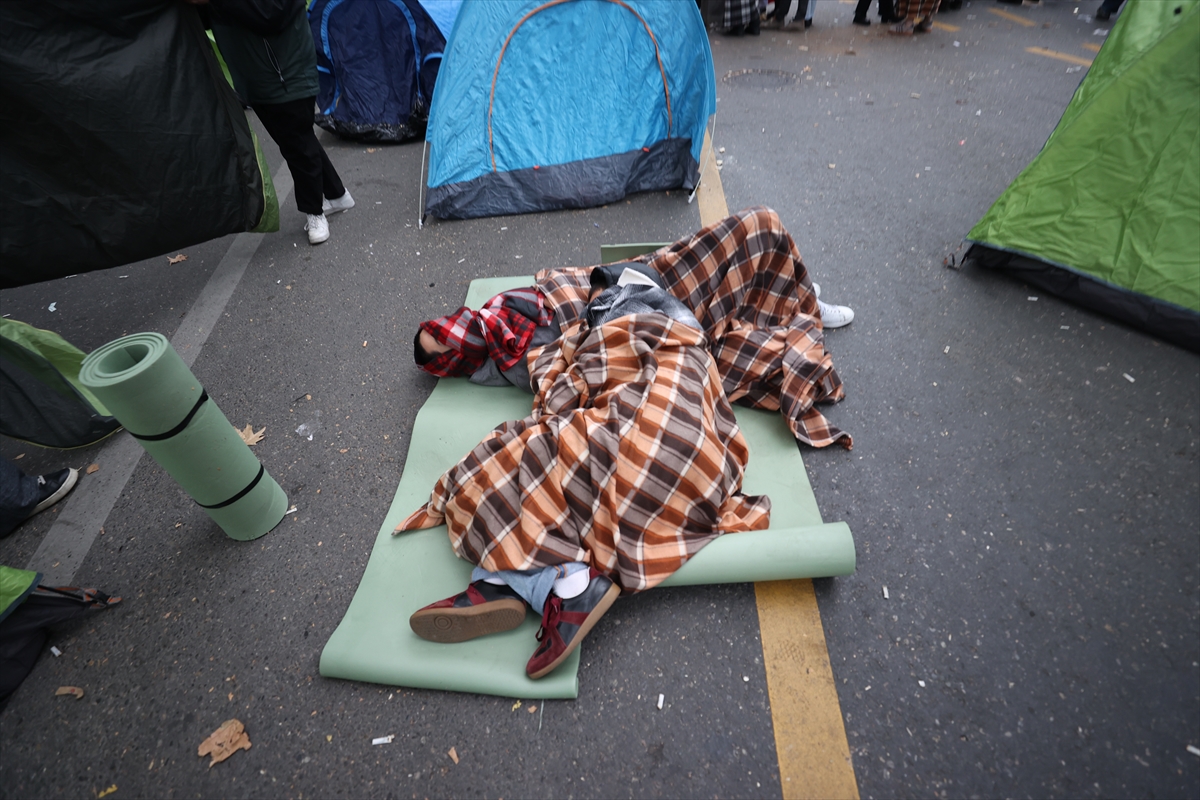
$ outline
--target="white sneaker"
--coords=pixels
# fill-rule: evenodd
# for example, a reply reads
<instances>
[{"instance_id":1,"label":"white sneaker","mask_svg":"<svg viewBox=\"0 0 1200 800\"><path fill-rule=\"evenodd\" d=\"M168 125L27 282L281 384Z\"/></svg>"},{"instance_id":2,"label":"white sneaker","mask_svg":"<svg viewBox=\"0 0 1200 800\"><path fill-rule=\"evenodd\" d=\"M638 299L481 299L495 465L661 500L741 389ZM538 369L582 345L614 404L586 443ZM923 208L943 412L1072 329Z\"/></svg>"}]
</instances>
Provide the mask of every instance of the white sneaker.
<instances>
[{"instance_id":1,"label":"white sneaker","mask_svg":"<svg viewBox=\"0 0 1200 800\"><path fill-rule=\"evenodd\" d=\"M323 209L323 213L327 216L334 213L342 212L354 207L355 203L347 189L342 196L333 200L325 198L322 203Z\"/></svg>"},{"instance_id":2,"label":"white sneaker","mask_svg":"<svg viewBox=\"0 0 1200 800\"><path fill-rule=\"evenodd\" d=\"M305 229L308 233L308 238L311 245L315 245L326 241L329 237L329 231L327 219L324 214L316 215L308 214Z\"/></svg>"},{"instance_id":3,"label":"white sneaker","mask_svg":"<svg viewBox=\"0 0 1200 800\"><path fill-rule=\"evenodd\" d=\"M818 305L822 321L823 327L829 329L844 327L852 322L854 318L854 313L852 309L846 306L828 304L822 301L818 300Z\"/></svg>"},{"instance_id":4,"label":"white sneaker","mask_svg":"<svg viewBox=\"0 0 1200 800\"><path fill-rule=\"evenodd\" d=\"M825 303L819 300L821 290L819 284L812 282L813 293L818 299L818 304L824 328L838 328L850 324L854 318L854 313L852 309L846 306L833 305Z\"/></svg>"}]
</instances>

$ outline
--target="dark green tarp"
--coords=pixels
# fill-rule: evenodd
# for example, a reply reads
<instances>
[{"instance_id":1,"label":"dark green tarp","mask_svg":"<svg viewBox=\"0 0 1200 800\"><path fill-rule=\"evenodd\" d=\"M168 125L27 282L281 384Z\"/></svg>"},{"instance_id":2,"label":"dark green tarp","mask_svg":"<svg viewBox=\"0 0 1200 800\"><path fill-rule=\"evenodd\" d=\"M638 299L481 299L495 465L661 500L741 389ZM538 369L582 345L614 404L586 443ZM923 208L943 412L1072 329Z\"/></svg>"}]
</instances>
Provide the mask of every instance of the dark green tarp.
<instances>
[{"instance_id":1,"label":"dark green tarp","mask_svg":"<svg viewBox=\"0 0 1200 800\"><path fill-rule=\"evenodd\" d=\"M278 206L241 103L224 78L195 8L176 0L11 0L0 3L0 289L134 262L235 232L278 230Z\"/></svg>"},{"instance_id":2,"label":"dark green tarp","mask_svg":"<svg viewBox=\"0 0 1200 800\"><path fill-rule=\"evenodd\" d=\"M984 266L1012 271L1025 281L1185 347L1200 352L1200 0L1129 1L1044 148L968 234L972 246L966 257Z\"/></svg>"}]
</instances>

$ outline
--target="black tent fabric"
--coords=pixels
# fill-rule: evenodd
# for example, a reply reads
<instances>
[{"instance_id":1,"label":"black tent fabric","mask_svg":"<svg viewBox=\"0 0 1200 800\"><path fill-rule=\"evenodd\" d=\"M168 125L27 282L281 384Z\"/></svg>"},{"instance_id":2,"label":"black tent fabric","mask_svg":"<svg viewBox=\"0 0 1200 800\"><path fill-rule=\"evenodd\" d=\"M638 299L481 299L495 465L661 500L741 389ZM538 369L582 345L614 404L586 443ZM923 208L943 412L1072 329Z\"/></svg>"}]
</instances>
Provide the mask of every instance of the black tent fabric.
<instances>
[{"instance_id":1,"label":"black tent fabric","mask_svg":"<svg viewBox=\"0 0 1200 800\"><path fill-rule=\"evenodd\" d=\"M80 384L74 383L84 354L56 334L8 319L0 319L0 434L47 447L64 449L85 446L98 441L120 429L120 423Z\"/></svg>"},{"instance_id":2,"label":"black tent fabric","mask_svg":"<svg viewBox=\"0 0 1200 800\"><path fill-rule=\"evenodd\" d=\"M0 3L0 289L129 263L235 232L278 229L278 211L269 177L264 180L251 131L240 101L224 78L195 8L172 0L16 0Z\"/></svg>"},{"instance_id":3,"label":"black tent fabric","mask_svg":"<svg viewBox=\"0 0 1200 800\"><path fill-rule=\"evenodd\" d=\"M15 603L0 620L0 708L30 673L44 649L51 629L77 619L94 610L105 609L120 602L122 598L110 596L96 589L81 589L74 587L45 587L40 585Z\"/></svg>"}]
</instances>

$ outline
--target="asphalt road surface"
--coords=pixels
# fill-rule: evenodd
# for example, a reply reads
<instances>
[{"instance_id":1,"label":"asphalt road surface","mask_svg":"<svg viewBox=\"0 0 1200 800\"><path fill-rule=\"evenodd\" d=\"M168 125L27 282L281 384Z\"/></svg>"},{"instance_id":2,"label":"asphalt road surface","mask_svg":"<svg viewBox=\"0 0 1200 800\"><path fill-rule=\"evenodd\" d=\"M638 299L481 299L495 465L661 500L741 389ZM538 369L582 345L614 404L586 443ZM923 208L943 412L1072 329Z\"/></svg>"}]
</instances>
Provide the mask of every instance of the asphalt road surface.
<instances>
[{"instance_id":1,"label":"asphalt road surface","mask_svg":"<svg viewBox=\"0 0 1200 800\"><path fill-rule=\"evenodd\" d=\"M1198 576L1200 361L1195 355L992 273L943 267L968 231L1047 139L1109 28L1090 19L1096 5L1054 1L1023 7L976 0L940 17L932 34L905 39L850 25L852 4L821 0L813 28L734 38L712 35L720 101L713 138L729 209L761 204L778 209L827 300L853 306L857 320L827 337L848 396L827 415L855 437L855 447L802 453L824 518L849 522L859 555L855 575L815 583L858 790L865 797L1197 797L1200 788L1200 656ZM231 542L157 465L117 439L82 451L54 452L4 440L0 453L31 473L98 463L70 498L0 542L0 561L125 596L124 603L54 637L62 657L46 655L0 715L0 797L156 797L780 797L782 788L752 585L657 590L618 603L584 643L578 700L542 702L395 688L320 678L318 656L351 600L403 466L412 420L434 382L411 364L410 341L417 322L459 306L471 279L597 262L600 243L671 240L699 228L699 213L680 191L635 196L606 208L416 226L421 145L367 146L320 135L359 205L331 219L331 240L310 248L289 196L279 234L225 238L187 249L184 263L162 258L0 293L3 314L58 332L86 351L127 333L153 329L184 343L194 371L233 424L267 429L256 452L298 508L272 533L252 543ZM253 747L210 769L195 748L230 717L245 722ZM80 524L63 543L45 539L68 514ZM54 696L59 685L83 686L83 700ZM311 442L293 431L320 420ZM265 136L270 163L283 164Z\"/></svg>"}]
</instances>

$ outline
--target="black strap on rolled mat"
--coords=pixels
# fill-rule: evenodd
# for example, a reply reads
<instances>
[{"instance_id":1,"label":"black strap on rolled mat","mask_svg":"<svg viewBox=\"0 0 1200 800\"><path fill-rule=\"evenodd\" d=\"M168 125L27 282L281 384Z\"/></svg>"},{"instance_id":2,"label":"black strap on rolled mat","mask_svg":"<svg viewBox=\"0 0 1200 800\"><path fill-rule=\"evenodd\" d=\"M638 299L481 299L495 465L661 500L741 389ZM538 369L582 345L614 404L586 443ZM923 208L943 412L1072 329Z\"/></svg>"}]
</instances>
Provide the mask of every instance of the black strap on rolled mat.
<instances>
[{"instance_id":1,"label":"black strap on rolled mat","mask_svg":"<svg viewBox=\"0 0 1200 800\"><path fill-rule=\"evenodd\" d=\"M230 498L220 503L213 505L208 505L197 503L201 507L207 509L219 509L230 505L239 500L251 491L260 481L265 473L265 468L260 462L260 468L257 474L247 486Z\"/></svg>"},{"instance_id":2,"label":"black strap on rolled mat","mask_svg":"<svg viewBox=\"0 0 1200 800\"><path fill-rule=\"evenodd\" d=\"M195 404L185 417L177 425L167 432L155 435L143 435L135 433L127 428L125 429L135 438L142 441L160 441L168 439L182 432L188 425L200 408L209 398L206 389L203 389L201 395Z\"/></svg>"}]
</instances>

